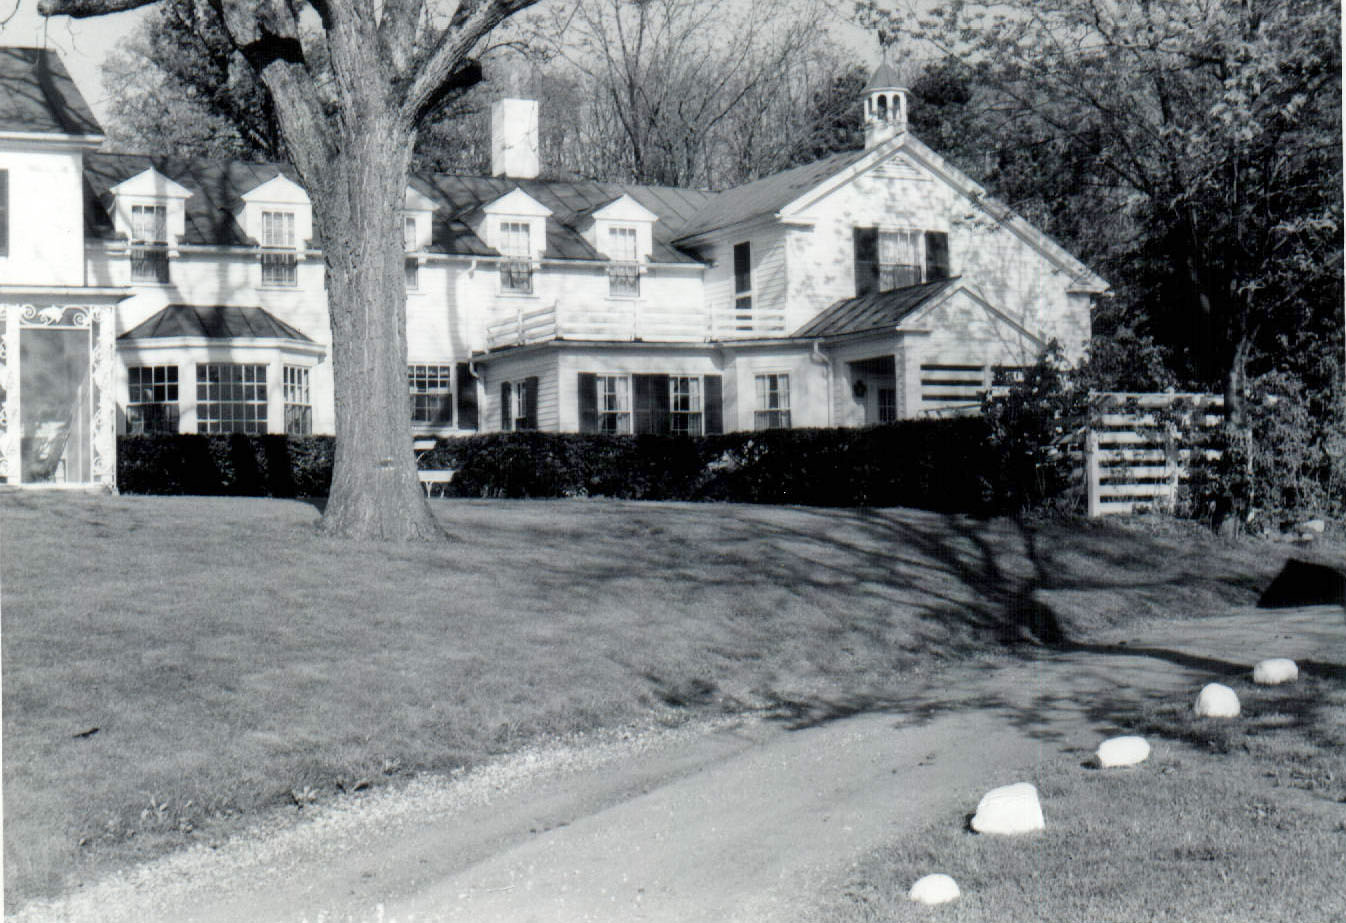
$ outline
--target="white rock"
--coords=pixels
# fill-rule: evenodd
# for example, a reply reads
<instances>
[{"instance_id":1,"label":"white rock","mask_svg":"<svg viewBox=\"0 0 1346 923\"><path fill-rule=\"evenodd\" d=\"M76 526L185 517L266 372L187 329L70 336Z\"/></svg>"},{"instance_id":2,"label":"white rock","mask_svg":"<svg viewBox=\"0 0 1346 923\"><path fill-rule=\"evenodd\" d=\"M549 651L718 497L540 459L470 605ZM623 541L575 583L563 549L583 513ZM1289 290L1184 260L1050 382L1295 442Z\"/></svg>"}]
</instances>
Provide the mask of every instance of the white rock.
<instances>
[{"instance_id":1,"label":"white rock","mask_svg":"<svg viewBox=\"0 0 1346 923\"><path fill-rule=\"evenodd\" d=\"M1100 766L1104 768L1131 766L1144 761L1150 755L1151 749L1147 741L1141 736L1120 736L1106 740L1098 747L1097 756Z\"/></svg>"},{"instance_id":2,"label":"white rock","mask_svg":"<svg viewBox=\"0 0 1346 923\"><path fill-rule=\"evenodd\" d=\"M923 877L913 884L908 895L910 900L928 905L942 904L958 899L961 895L960 889L953 878L945 874L931 874Z\"/></svg>"},{"instance_id":3,"label":"white rock","mask_svg":"<svg viewBox=\"0 0 1346 923\"><path fill-rule=\"evenodd\" d=\"M1036 789L1031 783L1016 783L991 790L982 797L971 823L973 830L979 833L1013 835L1045 829L1045 823Z\"/></svg>"},{"instance_id":4,"label":"white rock","mask_svg":"<svg viewBox=\"0 0 1346 923\"><path fill-rule=\"evenodd\" d=\"M1240 704L1236 693L1227 686L1216 683L1211 683L1204 687L1201 691L1196 702L1195 709L1197 717L1231 718L1240 716Z\"/></svg>"},{"instance_id":5,"label":"white rock","mask_svg":"<svg viewBox=\"0 0 1346 923\"><path fill-rule=\"evenodd\" d=\"M1323 534L1325 530L1325 522L1321 519L1313 519L1298 524L1295 529L1302 533L1308 533Z\"/></svg>"},{"instance_id":6,"label":"white rock","mask_svg":"<svg viewBox=\"0 0 1346 923\"><path fill-rule=\"evenodd\" d=\"M1297 665L1293 660L1285 658L1273 658L1260 661L1255 666L1253 672L1253 681L1258 684L1267 685L1274 685L1297 681L1298 677Z\"/></svg>"}]
</instances>

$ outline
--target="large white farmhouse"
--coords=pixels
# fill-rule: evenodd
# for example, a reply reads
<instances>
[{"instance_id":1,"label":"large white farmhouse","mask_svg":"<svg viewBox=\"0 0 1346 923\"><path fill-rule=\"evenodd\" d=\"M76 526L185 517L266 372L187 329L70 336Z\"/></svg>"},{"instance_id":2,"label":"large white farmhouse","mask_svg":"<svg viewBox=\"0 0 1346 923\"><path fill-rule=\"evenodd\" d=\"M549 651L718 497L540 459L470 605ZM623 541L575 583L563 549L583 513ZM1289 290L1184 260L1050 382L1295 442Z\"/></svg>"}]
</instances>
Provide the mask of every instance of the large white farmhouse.
<instances>
[{"instance_id":1,"label":"large white farmhouse","mask_svg":"<svg viewBox=\"0 0 1346 923\"><path fill-rule=\"evenodd\" d=\"M547 431L694 434L773 427L859 426L964 409L1004 370L1029 364L1052 338L1077 357L1089 339L1091 300L1108 288L1103 280L914 137L907 129L908 95L884 64L863 92L866 146L719 193L631 184L540 180L536 102L505 98L492 108L493 176L416 175L404 195L410 412L418 433L444 435L534 428ZM309 198L287 165L196 161L96 153L100 132L56 55L38 49L0 49L0 183L6 253L0 257L0 303L8 304L4 341L12 358L26 307L115 303L116 361L110 363L118 433L325 433L335 428L322 252L316 248ZM17 374L0 370L10 409L0 448L12 484L20 457L71 417L67 403L91 399L76 386L53 392L41 420L16 415ZM89 472L66 463L22 479L90 480Z\"/></svg>"}]
</instances>

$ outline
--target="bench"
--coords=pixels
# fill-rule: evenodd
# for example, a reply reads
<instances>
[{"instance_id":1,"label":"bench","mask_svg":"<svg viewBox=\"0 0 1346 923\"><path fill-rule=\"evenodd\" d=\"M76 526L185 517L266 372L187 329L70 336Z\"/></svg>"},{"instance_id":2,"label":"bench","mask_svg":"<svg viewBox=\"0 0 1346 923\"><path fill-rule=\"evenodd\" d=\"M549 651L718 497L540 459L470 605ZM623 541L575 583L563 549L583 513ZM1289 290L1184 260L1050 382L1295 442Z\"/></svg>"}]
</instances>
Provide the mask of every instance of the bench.
<instances>
[{"instance_id":1,"label":"bench","mask_svg":"<svg viewBox=\"0 0 1346 923\"><path fill-rule=\"evenodd\" d=\"M426 497L433 497L437 487L441 498L445 495L447 485L451 483L456 470L451 468L441 469L420 469L419 464L422 457L436 446L436 439L418 439L413 441L413 448L415 452L418 466L418 478Z\"/></svg>"}]
</instances>

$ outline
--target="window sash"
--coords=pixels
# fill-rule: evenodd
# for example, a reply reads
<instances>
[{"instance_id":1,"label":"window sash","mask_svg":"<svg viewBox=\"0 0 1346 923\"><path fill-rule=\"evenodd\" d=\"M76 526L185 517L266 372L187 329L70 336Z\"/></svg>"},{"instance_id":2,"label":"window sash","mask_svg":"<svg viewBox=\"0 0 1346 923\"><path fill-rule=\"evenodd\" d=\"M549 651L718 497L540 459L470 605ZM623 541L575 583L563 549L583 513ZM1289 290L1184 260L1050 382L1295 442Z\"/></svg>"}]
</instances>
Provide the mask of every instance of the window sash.
<instances>
[{"instance_id":1,"label":"window sash","mask_svg":"<svg viewBox=\"0 0 1346 923\"><path fill-rule=\"evenodd\" d=\"M530 245L530 225L525 222L519 222L505 221L500 223L500 244L499 249L503 256L518 260L532 260L532 251Z\"/></svg>"},{"instance_id":2,"label":"window sash","mask_svg":"<svg viewBox=\"0 0 1346 923\"><path fill-rule=\"evenodd\" d=\"M637 228L623 226L609 228L609 238L608 255L610 259L621 262L634 262L638 261L637 246Z\"/></svg>"},{"instance_id":3,"label":"window sash","mask_svg":"<svg viewBox=\"0 0 1346 923\"><path fill-rule=\"evenodd\" d=\"M407 251L413 251L418 249L416 219L413 217L404 217L404 249Z\"/></svg>"},{"instance_id":4,"label":"window sash","mask_svg":"<svg viewBox=\"0 0 1346 923\"><path fill-rule=\"evenodd\" d=\"M268 432L267 366L262 364L199 363L196 367L198 433L239 433L259 435Z\"/></svg>"},{"instance_id":5,"label":"window sash","mask_svg":"<svg viewBox=\"0 0 1346 923\"><path fill-rule=\"evenodd\" d=\"M170 282L168 249L161 247L133 247L130 252L130 277L132 282L166 284Z\"/></svg>"},{"instance_id":6,"label":"window sash","mask_svg":"<svg viewBox=\"0 0 1346 923\"><path fill-rule=\"evenodd\" d=\"M265 252L262 255L262 284L268 285L292 287L297 285L297 256L291 253Z\"/></svg>"},{"instance_id":7,"label":"window sash","mask_svg":"<svg viewBox=\"0 0 1346 923\"><path fill-rule=\"evenodd\" d=\"M757 400L754 416L754 425L756 429L789 428L791 419L790 410L789 376L780 372L755 376Z\"/></svg>"},{"instance_id":8,"label":"window sash","mask_svg":"<svg viewBox=\"0 0 1346 923\"><path fill-rule=\"evenodd\" d=\"M598 375L597 383L599 432L607 434L631 433L631 384L630 377L625 375Z\"/></svg>"},{"instance_id":9,"label":"window sash","mask_svg":"<svg viewBox=\"0 0 1346 923\"><path fill-rule=\"evenodd\" d=\"M287 211L263 211L262 216L262 243L264 247L291 248L296 247L295 234L295 213Z\"/></svg>"},{"instance_id":10,"label":"window sash","mask_svg":"<svg viewBox=\"0 0 1346 923\"><path fill-rule=\"evenodd\" d=\"M671 433L681 435L701 435L703 431L704 409L702 379L698 376L669 376L669 424Z\"/></svg>"},{"instance_id":11,"label":"window sash","mask_svg":"<svg viewBox=\"0 0 1346 923\"><path fill-rule=\"evenodd\" d=\"M879 388L877 394L878 423L891 423L896 421L897 415L896 388Z\"/></svg>"},{"instance_id":12,"label":"window sash","mask_svg":"<svg viewBox=\"0 0 1346 923\"><path fill-rule=\"evenodd\" d=\"M533 269L530 262L519 260L507 260L499 264L501 291L522 294L533 294Z\"/></svg>"},{"instance_id":13,"label":"window sash","mask_svg":"<svg viewBox=\"0 0 1346 923\"><path fill-rule=\"evenodd\" d=\"M131 241L153 243L166 243L168 239L167 226L167 207L162 205L131 205Z\"/></svg>"},{"instance_id":14,"label":"window sash","mask_svg":"<svg viewBox=\"0 0 1346 923\"><path fill-rule=\"evenodd\" d=\"M923 280L924 261L922 252L923 232L915 230L880 231L878 235L878 271L880 291L887 291L911 285L920 284Z\"/></svg>"},{"instance_id":15,"label":"window sash","mask_svg":"<svg viewBox=\"0 0 1346 923\"><path fill-rule=\"evenodd\" d=\"M404 261L404 286L407 291L415 291L419 289L419 260L414 257L407 257Z\"/></svg>"},{"instance_id":16,"label":"window sash","mask_svg":"<svg viewBox=\"0 0 1346 923\"><path fill-rule=\"evenodd\" d=\"M140 366L128 368L127 433L134 435L156 433L178 433L180 420L178 366Z\"/></svg>"},{"instance_id":17,"label":"window sash","mask_svg":"<svg viewBox=\"0 0 1346 923\"><path fill-rule=\"evenodd\" d=\"M283 369L283 392L285 433L292 435L308 436L312 434L312 411L309 388L309 369L302 367L286 365Z\"/></svg>"},{"instance_id":18,"label":"window sash","mask_svg":"<svg viewBox=\"0 0 1346 923\"><path fill-rule=\"evenodd\" d=\"M408 379L410 395L411 420L414 425L431 426L451 426L453 422L454 399L453 394L454 366L448 364L414 364L408 366Z\"/></svg>"},{"instance_id":19,"label":"window sash","mask_svg":"<svg viewBox=\"0 0 1346 923\"><path fill-rule=\"evenodd\" d=\"M608 266L609 290L610 296L629 297L640 296L640 279L639 266L634 263L620 263Z\"/></svg>"}]
</instances>

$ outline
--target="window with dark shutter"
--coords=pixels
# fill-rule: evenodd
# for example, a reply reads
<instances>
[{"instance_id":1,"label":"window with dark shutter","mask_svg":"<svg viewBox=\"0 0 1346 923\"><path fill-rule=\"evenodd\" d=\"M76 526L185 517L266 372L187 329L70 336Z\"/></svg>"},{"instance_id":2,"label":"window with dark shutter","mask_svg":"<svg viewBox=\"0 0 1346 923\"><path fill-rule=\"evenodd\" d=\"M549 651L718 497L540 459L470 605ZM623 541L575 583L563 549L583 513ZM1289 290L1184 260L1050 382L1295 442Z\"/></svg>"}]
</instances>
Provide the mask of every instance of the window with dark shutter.
<instances>
[{"instance_id":1,"label":"window with dark shutter","mask_svg":"<svg viewBox=\"0 0 1346 923\"><path fill-rule=\"evenodd\" d=\"M593 373L578 373L578 405L580 433L599 433L597 390L597 375Z\"/></svg>"},{"instance_id":2,"label":"window with dark shutter","mask_svg":"<svg viewBox=\"0 0 1346 923\"><path fill-rule=\"evenodd\" d=\"M855 293L857 297L879 291L878 251L878 229L870 227L855 227L853 231L854 257Z\"/></svg>"},{"instance_id":3,"label":"window with dark shutter","mask_svg":"<svg viewBox=\"0 0 1346 923\"><path fill-rule=\"evenodd\" d=\"M705 434L710 435L718 435L724 433L723 420L722 397L722 379L720 375L707 375L703 377Z\"/></svg>"},{"instance_id":4,"label":"window with dark shutter","mask_svg":"<svg viewBox=\"0 0 1346 923\"><path fill-rule=\"evenodd\" d=\"M948 233L928 230L925 234L926 261L925 274L925 281L929 282L950 277L950 267Z\"/></svg>"},{"instance_id":5,"label":"window with dark shutter","mask_svg":"<svg viewBox=\"0 0 1346 923\"><path fill-rule=\"evenodd\" d=\"M479 418L477 385L467 362L459 362L456 366L456 381L458 424L459 429L477 430L479 426Z\"/></svg>"},{"instance_id":6,"label":"window with dark shutter","mask_svg":"<svg viewBox=\"0 0 1346 923\"><path fill-rule=\"evenodd\" d=\"M500 410L501 412L501 431L513 431L513 426L512 408L513 402L512 387L510 382L501 382Z\"/></svg>"}]
</instances>

